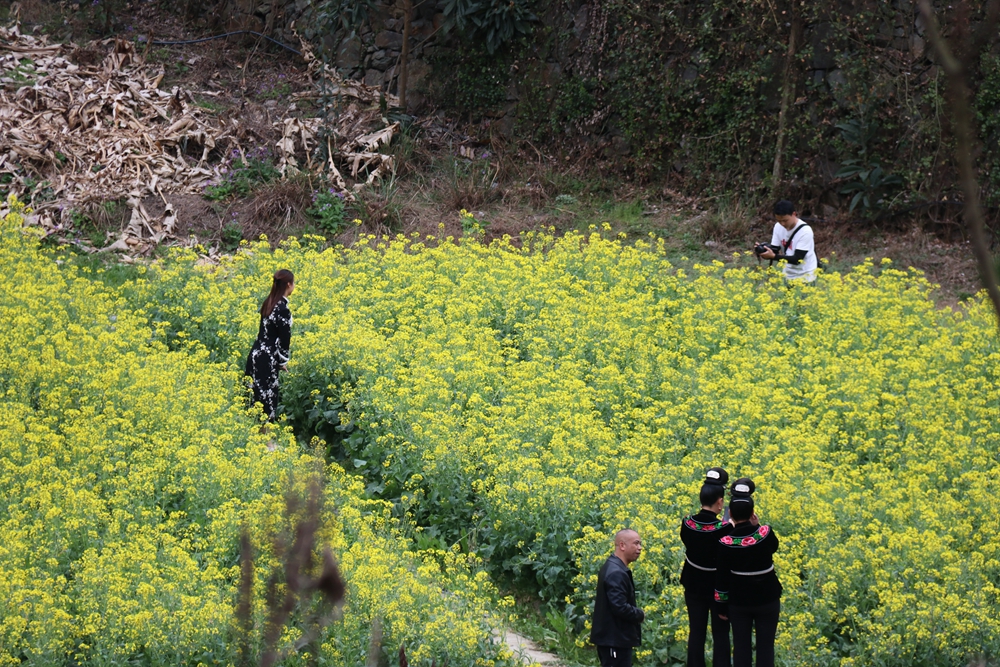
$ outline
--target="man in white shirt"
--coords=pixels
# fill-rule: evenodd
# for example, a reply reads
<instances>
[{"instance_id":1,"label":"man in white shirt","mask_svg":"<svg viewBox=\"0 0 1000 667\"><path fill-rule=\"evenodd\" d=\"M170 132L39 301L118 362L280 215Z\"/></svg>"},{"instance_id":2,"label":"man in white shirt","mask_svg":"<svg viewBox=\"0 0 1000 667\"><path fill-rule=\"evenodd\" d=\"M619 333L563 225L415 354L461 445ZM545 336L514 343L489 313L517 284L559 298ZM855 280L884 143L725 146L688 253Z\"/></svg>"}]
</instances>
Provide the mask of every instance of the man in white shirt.
<instances>
[{"instance_id":1,"label":"man in white shirt","mask_svg":"<svg viewBox=\"0 0 1000 667\"><path fill-rule=\"evenodd\" d=\"M774 211L776 222L773 232L770 247L766 247L759 255L761 259L784 260L783 274L786 279L813 282L816 278L817 259L815 251L813 231L810 226L797 217L793 203L787 200L781 200L775 204Z\"/></svg>"}]
</instances>

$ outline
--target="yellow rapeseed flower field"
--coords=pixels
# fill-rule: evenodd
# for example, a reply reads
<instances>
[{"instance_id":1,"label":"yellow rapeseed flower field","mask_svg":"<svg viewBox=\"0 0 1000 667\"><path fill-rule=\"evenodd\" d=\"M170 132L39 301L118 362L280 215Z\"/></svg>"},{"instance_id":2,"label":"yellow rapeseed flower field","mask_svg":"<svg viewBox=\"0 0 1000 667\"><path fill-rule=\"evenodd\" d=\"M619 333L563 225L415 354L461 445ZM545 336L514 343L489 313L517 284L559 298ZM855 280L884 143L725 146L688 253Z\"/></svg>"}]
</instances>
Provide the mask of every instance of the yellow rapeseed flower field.
<instances>
[{"instance_id":1,"label":"yellow rapeseed flower field","mask_svg":"<svg viewBox=\"0 0 1000 667\"><path fill-rule=\"evenodd\" d=\"M639 661L649 666L683 661L686 619L680 585L679 519L694 508L702 472L713 464L757 480L758 512L782 537L776 562L785 590L777 656L786 665L963 665L979 654L1000 655L998 522L993 506L1000 464L1000 351L991 313L979 298L956 309L935 307L931 286L918 272L868 263L842 275L823 274L814 286L785 285L776 273L713 263L684 270L668 263L662 242L604 237L598 232L481 243L476 239L367 238L351 249L325 247L318 239L249 244L219 265L205 263L195 250L178 250L120 288L106 289L93 277L31 259L11 295L30 294L38 306L11 305L2 313L14 332L2 349L7 418L3 444L21 458L4 482L20 498L0 546L1 585L24 600L0 637L23 655L81 653L90 661L128 647L164 661L216 640L206 616L223 613L233 581L233 550L240 521L255 515L262 533L284 474L297 469L293 443L271 459L242 409L239 373L257 328L256 309L276 268L296 273L292 359L282 385L284 414L302 441L322 437L329 457L365 477L365 487L332 464L328 474L344 508L359 508L330 533L346 569L358 582L353 604L374 608L405 636L425 636L427 661L447 638L471 656L483 625L454 609L486 609L494 590L454 553L477 554L494 573L538 590L584 638L597 570L618 527L638 528L646 547L634 570L647 618ZM357 664L368 611L344 618L342 632L323 646L335 664ZM417 545L433 555L421 562L394 545L396 520L413 525ZM426 584L403 589L395 579L405 570ZM388 556L370 556L368 544L383 544ZM451 593L433 595L443 576ZM97 591L101 576L116 580Z\"/></svg>"},{"instance_id":2,"label":"yellow rapeseed flower field","mask_svg":"<svg viewBox=\"0 0 1000 667\"><path fill-rule=\"evenodd\" d=\"M784 285L774 273L713 263L684 271L667 263L662 243L571 233L559 239L543 234L485 245L473 239L369 239L351 249L325 248L313 239L287 242L275 251L253 243L219 266L201 265L195 252L180 251L122 290L135 312L144 312L163 342L180 350L194 340L208 357L238 369L255 332L255 307L273 270L286 266L296 272L294 356L283 388L285 412L301 433L323 435L332 454L368 476L370 491L394 503L394 512L415 522L424 541L476 552L499 574L528 583L564 610L584 638L597 567L610 549L610 532L627 524L640 530L647 547L635 570L647 616L643 664L670 664L683 655L686 620L678 578L682 555L678 534L679 518L694 507L700 476L712 464L757 479L759 512L782 536L777 568L786 590L778 639L779 658L789 665L960 665L978 654L1000 655L998 520L993 510L1000 446L1000 350L990 312L979 299L955 309L935 307L931 286L918 272L868 263L842 275L823 275L815 286Z\"/></svg>"},{"instance_id":3,"label":"yellow rapeseed flower field","mask_svg":"<svg viewBox=\"0 0 1000 667\"><path fill-rule=\"evenodd\" d=\"M258 639L264 622L266 579L279 560L270 538L284 528L285 489L300 487L316 465L316 457L301 450L288 430L261 434L257 417L247 412L238 373L212 360L202 345L190 341L168 348L140 313L89 272L58 265L22 229L24 206L12 198L0 227L0 259L8 279L0 301L0 498L0 665L233 665L240 640L235 620L241 528L249 527L257 559L253 615ZM505 607L473 558L452 554L417 554L399 532L388 502L366 498L362 481L333 464L326 469L325 512L320 537L336 551L349 592L341 616L321 638L318 662L299 652L282 663L356 666L364 661L374 618L382 619L385 655L392 656L405 642L413 665L447 664L486 667L511 664L510 650L494 645L490 635ZM285 637L293 642L302 631L302 618L296 613ZM279 451L267 452L268 438L277 439Z\"/></svg>"}]
</instances>

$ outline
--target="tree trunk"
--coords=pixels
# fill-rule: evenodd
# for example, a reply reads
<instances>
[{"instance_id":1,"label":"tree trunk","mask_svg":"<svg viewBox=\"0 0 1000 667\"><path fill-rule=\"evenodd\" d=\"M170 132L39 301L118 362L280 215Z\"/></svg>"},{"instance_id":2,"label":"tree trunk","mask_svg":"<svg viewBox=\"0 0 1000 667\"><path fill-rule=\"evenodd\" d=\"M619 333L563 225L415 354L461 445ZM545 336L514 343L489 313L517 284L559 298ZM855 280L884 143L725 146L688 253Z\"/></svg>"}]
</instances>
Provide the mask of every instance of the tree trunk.
<instances>
[{"instance_id":1,"label":"tree trunk","mask_svg":"<svg viewBox=\"0 0 1000 667\"><path fill-rule=\"evenodd\" d=\"M791 2L791 26L782 81L782 96L779 114L775 153L772 174L772 196L778 188L783 178L783 161L786 139L789 113L795 99L794 63L798 45L799 24L800 20L796 2Z\"/></svg>"},{"instance_id":2,"label":"tree trunk","mask_svg":"<svg viewBox=\"0 0 1000 667\"><path fill-rule=\"evenodd\" d=\"M398 90L399 104L405 113L407 105L408 62L411 25L412 5L412 0L404 0L404 24L402 42L402 50L400 58L400 72L398 84Z\"/></svg>"}]
</instances>

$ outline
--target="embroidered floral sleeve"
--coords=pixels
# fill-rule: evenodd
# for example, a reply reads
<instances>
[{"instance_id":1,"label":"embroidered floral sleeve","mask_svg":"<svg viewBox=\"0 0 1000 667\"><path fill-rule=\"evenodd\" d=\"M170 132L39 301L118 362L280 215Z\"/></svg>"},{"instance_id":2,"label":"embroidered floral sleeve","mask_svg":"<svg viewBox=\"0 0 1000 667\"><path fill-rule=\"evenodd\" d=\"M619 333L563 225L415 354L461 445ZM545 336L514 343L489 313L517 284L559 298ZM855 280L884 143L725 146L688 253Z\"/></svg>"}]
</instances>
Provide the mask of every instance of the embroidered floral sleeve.
<instances>
[{"instance_id":1,"label":"embroidered floral sleeve","mask_svg":"<svg viewBox=\"0 0 1000 667\"><path fill-rule=\"evenodd\" d=\"M696 532L713 532L722 528L726 522L718 521L702 523L690 516L688 516L683 519L682 525Z\"/></svg>"},{"instance_id":2,"label":"embroidered floral sleeve","mask_svg":"<svg viewBox=\"0 0 1000 667\"><path fill-rule=\"evenodd\" d=\"M732 547L746 547L753 546L767 537L771 530L768 525L761 525L752 535L741 537L724 536L718 541L725 546Z\"/></svg>"}]
</instances>

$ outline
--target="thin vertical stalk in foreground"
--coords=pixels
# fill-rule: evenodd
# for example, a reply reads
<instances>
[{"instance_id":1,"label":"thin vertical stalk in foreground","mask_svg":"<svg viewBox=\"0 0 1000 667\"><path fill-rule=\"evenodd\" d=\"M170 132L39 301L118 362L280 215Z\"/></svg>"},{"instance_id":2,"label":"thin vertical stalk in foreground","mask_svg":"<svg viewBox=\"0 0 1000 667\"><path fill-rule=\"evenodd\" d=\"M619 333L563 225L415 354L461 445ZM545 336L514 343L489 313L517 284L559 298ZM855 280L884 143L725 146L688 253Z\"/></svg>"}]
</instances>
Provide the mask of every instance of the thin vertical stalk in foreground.
<instances>
[{"instance_id":1,"label":"thin vertical stalk in foreground","mask_svg":"<svg viewBox=\"0 0 1000 667\"><path fill-rule=\"evenodd\" d=\"M987 8L983 23L968 48L962 51L961 57L957 56L941 34L930 0L920 0L919 5L926 22L928 34L946 74L949 92L948 104L951 109L953 125L956 141L956 161L958 166L961 186L965 200L964 212L982 283L986 290L996 312L998 329L1000 329L1000 290L998 286L992 258L986 239L984 217L979 198L979 187L973 159L973 150L976 139L973 124L968 74L986 41L993 38L1000 10L1000 0L991 0ZM970 38L963 26L959 26L956 38L959 43ZM964 9L968 11L967 2L963 2Z\"/></svg>"}]
</instances>

